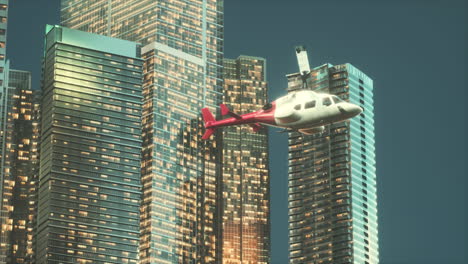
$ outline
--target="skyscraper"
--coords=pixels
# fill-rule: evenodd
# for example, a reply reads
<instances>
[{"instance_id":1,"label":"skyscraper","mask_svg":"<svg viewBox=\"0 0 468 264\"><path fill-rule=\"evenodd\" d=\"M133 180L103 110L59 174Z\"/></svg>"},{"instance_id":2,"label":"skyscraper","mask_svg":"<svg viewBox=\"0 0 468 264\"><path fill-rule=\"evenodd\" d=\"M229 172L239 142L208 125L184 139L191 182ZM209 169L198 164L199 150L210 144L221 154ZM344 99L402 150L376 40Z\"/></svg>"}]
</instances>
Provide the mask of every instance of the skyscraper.
<instances>
[{"instance_id":1,"label":"skyscraper","mask_svg":"<svg viewBox=\"0 0 468 264\"><path fill-rule=\"evenodd\" d=\"M7 72L5 69L6 59L6 50L7 32L8 10L9 1L7 0L0 0L0 87L3 86L3 82L5 81L5 74L3 74Z\"/></svg>"},{"instance_id":2,"label":"skyscraper","mask_svg":"<svg viewBox=\"0 0 468 264\"><path fill-rule=\"evenodd\" d=\"M68 27L143 43L142 56L144 60L143 109L143 136L142 171L143 199L141 209L141 224L140 259L141 263L219 263L221 259L221 232L220 219L222 214L221 207L221 146L219 134L209 141L202 141L203 124L199 114L200 109L206 106L213 110L222 100L223 16L223 0L196 0L118 1L62 0L61 18L62 24Z\"/></svg>"},{"instance_id":3,"label":"skyscraper","mask_svg":"<svg viewBox=\"0 0 468 264\"><path fill-rule=\"evenodd\" d=\"M31 76L30 72L14 70L9 70L8 87L5 94L6 98L3 150L5 150L2 156L2 186L0 190L2 194L1 235L2 246L0 263L32 263L33 249L32 240L36 210L36 202L34 198L37 186L38 139L39 135L37 113L37 97L38 91L31 91Z\"/></svg>"},{"instance_id":4,"label":"skyscraper","mask_svg":"<svg viewBox=\"0 0 468 264\"><path fill-rule=\"evenodd\" d=\"M4 159L6 149L5 148L6 143L5 139L9 105L8 107L9 96L8 81L9 63L6 59L6 41L8 13L8 0L0 0L0 203L1 201L0 210L0 222L1 226L0 235L0 263L5 263L6 259L6 250L8 242L6 227L3 226L8 216L8 210L3 205L6 199L3 195L4 169L3 169L5 160Z\"/></svg>"},{"instance_id":5,"label":"skyscraper","mask_svg":"<svg viewBox=\"0 0 468 264\"><path fill-rule=\"evenodd\" d=\"M310 89L315 91L336 94L342 99L358 105L364 109L361 115L350 120L326 126L323 132L307 136L296 132L289 133L289 241L290 263L378 263L377 208L375 163L373 97L373 81L366 75L351 64L335 65L326 64L313 69L305 79L307 86L303 87L303 79L300 73L288 75L288 91L291 92L302 89Z\"/></svg>"},{"instance_id":6,"label":"skyscraper","mask_svg":"<svg viewBox=\"0 0 468 264\"><path fill-rule=\"evenodd\" d=\"M43 78L42 117L42 127L40 151L40 175L36 263L137 263L138 257L139 223L139 211L141 192L140 174L142 75L142 61L139 57L139 45L135 43L57 26L47 26Z\"/></svg>"},{"instance_id":7,"label":"skyscraper","mask_svg":"<svg viewBox=\"0 0 468 264\"><path fill-rule=\"evenodd\" d=\"M223 248L223 263L238 263L249 264L270 262L270 253L269 190L270 178L268 166L268 138L267 129L263 128L255 134L249 126L223 127ZM246 113L256 111L268 102L268 94L266 78L266 60L261 58L246 56L241 56L236 59L224 59L224 101L235 113Z\"/></svg>"},{"instance_id":8,"label":"skyscraper","mask_svg":"<svg viewBox=\"0 0 468 264\"><path fill-rule=\"evenodd\" d=\"M8 0L0 0L0 155L3 155L4 140L6 120L7 113L8 89L8 82L9 62L6 58L6 48L7 32L8 10ZM3 177L3 171L0 167L0 177ZM1 248L0 250L0 258L2 258ZM0 160L3 158L0 156Z\"/></svg>"}]
</instances>

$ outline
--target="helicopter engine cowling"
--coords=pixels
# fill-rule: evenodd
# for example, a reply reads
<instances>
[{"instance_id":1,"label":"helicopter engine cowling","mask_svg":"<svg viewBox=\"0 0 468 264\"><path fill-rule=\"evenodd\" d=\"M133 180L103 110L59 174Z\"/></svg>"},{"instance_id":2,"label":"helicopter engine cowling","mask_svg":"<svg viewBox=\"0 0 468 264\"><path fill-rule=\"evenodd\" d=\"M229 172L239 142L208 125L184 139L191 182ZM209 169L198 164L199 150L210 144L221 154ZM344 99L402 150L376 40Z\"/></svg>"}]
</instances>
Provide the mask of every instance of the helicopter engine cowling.
<instances>
[{"instance_id":1,"label":"helicopter engine cowling","mask_svg":"<svg viewBox=\"0 0 468 264\"><path fill-rule=\"evenodd\" d=\"M297 130L302 133L307 135L311 135L317 133L323 132L325 128L324 126L318 126L320 127L306 128Z\"/></svg>"}]
</instances>

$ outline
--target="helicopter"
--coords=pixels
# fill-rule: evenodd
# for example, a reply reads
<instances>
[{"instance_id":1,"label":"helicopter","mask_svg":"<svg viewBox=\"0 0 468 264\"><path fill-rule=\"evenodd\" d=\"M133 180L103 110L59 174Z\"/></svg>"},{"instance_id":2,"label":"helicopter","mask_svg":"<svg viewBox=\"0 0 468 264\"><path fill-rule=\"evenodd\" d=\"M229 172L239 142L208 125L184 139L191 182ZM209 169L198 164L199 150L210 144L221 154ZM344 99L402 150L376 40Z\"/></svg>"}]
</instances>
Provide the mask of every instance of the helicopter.
<instances>
[{"instance_id":1,"label":"helicopter","mask_svg":"<svg viewBox=\"0 0 468 264\"><path fill-rule=\"evenodd\" d=\"M295 49L303 81L304 89L288 93L274 101L267 104L257 111L240 115L231 111L224 103L220 105L222 116L228 115L230 118L220 120L216 120L208 108L202 108L202 115L206 131L201 139L209 139L216 129L222 127L247 124L256 132L264 125L283 128L287 131L296 131L308 135L320 132L324 130L324 126L336 122L343 121L358 115L364 110L360 106L344 101L335 95L320 93L306 89L306 78L310 71L307 55L304 48L301 46Z\"/></svg>"},{"instance_id":2,"label":"helicopter","mask_svg":"<svg viewBox=\"0 0 468 264\"><path fill-rule=\"evenodd\" d=\"M255 132L259 130L262 125L284 128L288 130L296 130L304 134L308 135L323 131L325 125L345 120L358 115L362 112L362 108L356 105L342 100L337 96L328 94L318 93L308 90L302 90L291 93L263 106L262 108L254 112L240 115L229 110L227 106L223 104L220 105L222 116L228 115L230 118L220 120L216 120L208 108L202 108L202 114L206 130L202 138L207 139L212 135L217 128L229 126L246 124L252 127Z\"/></svg>"}]
</instances>

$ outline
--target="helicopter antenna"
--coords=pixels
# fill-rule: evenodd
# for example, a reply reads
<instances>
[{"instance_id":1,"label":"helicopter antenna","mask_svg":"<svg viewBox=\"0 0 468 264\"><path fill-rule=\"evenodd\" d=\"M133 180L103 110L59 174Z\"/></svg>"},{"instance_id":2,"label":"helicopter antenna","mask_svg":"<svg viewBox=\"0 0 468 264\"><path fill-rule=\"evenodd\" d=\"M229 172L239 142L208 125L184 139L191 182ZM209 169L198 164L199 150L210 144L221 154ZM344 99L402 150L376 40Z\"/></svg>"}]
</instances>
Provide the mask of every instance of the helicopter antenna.
<instances>
[{"instance_id":1,"label":"helicopter antenna","mask_svg":"<svg viewBox=\"0 0 468 264\"><path fill-rule=\"evenodd\" d=\"M306 79L310 72L310 67L307 52L305 46L300 45L302 46L298 46L294 49L296 50L296 55L302 80L303 82L303 88L307 88L307 84Z\"/></svg>"}]
</instances>

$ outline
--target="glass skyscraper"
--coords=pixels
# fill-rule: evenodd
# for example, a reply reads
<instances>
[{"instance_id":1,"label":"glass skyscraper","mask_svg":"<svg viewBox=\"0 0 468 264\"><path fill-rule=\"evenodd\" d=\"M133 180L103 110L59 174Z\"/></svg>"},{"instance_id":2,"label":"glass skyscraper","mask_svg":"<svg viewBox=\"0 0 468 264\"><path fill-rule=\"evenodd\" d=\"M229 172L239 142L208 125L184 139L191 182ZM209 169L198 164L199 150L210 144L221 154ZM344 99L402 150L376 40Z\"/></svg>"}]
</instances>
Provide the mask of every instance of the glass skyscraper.
<instances>
[{"instance_id":1,"label":"glass skyscraper","mask_svg":"<svg viewBox=\"0 0 468 264\"><path fill-rule=\"evenodd\" d=\"M223 19L223 0L133 0L129 1L115 0L108 1L72 0L61 0L61 22L65 26L81 30L138 42L143 45L142 56L144 60L143 107L143 136L142 169L143 198L141 208L141 220L140 263L219 263L221 259L221 230L220 219L222 214L221 161L221 152L220 133L207 142L200 139L204 130L199 112L202 107L210 107L213 112L222 99Z\"/></svg>"},{"instance_id":2,"label":"glass skyscraper","mask_svg":"<svg viewBox=\"0 0 468 264\"><path fill-rule=\"evenodd\" d=\"M7 33L8 11L8 0L0 0L0 155L4 154L3 152L4 139L7 110L8 92L8 82L9 62L6 58L6 49ZM2 251L0 248L0 258L2 258ZM4 175L0 168L0 176Z\"/></svg>"},{"instance_id":3,"label":"glass skyscraper","mask_svg":"<svg viewBox=\"0 0 468 264\"><path fill-rule=\"evenodd\" d=\"M138 263L139 217L141 195L140 170L141 140L142 66L143 62L140 58L139 45L135 43L57 26L47 26L43 72L42 125L40 152L40 177L37 234L36 242L37 250L36 263Z\"/></svg>"},{"instance_id":4,"label":"glass skyscraper","mask_svg":"<svg viewBox=\"0 0 468 264\"><path fill-rule=\"evenodd\" d=\"M223 210L223 263L230 264L263 264L270 263L270 250L269 191L270 177L269 173L268 136L267 129L263 128L254 134L250 126L223 127ZM268 94L266 78L266 60L262 58L246 56L241 56L236 59L224 59L224 102L233 111L240 114L256 111L268 102Z\"/></svg>"},{"instance_id":5,"label":"glass skyscraper","mask_svg":"<svg viewBox=\"0 0 468 264\"><path fill-rule=\"evenodd\" d=\"M310 89L319 92L335 94L342 99L358 105L364 110L362 114L350 120L329 125L322 132L307 136L296 132L289 133L289 248L291 264L308 263L379 263L378 246L377 210L373 100L373 81L361 71L351 64L335 65L326 64L313 69L306 78L307 88L303 86L303 79L300 73L288 75L288 92L304 89Z\"/></svg>"},{"instance_id":6,"label":"glass skyscraper","mask_svg":"<svg viewBox=\"0 0 468 264\"><path fill-rule=\"evenodd\" d=\"M6 60L6 48L7 34L7 30L8 12L9 0L0 0L0 87L5 87L4 82L6 77L8 77L4 74L7 73Z\"/></svg>"},{"instance_id":7,"label":"glass skyscraper","mask_svg":"<svg viewBox=\"0 0 468 264\"><path fill-rule=\"evenodd\" d=\"M1 159L2 165L2 198L1 237L2 256L0 263L32 263L34 253L32 241L35 219L37 202L35 199L37 184L38 140L39 132L37 91L31 91L31 73L25 71L9 70L8 87L5 94L6 100L3 146L4 152Z\"/></svg>"},{"instance_id":8,"label":"glass skyscraper","mask_svg":"<svg viewBox=\"0 0 468 264\"><path fill-rule=\"evenodd\" d=\"M9 205L8 196L4 196L4 187L5 175L4 170L6 159L5 161L6 141L6 131L8 115L9 101L8 77L9 67L9 63L6 59L6 40L8 13L8 7L9 5L8 0L0 0L0 204L0 259L0 263L6 263L8 247L9 247L9 225L6 223L9 215L8 203Z\"/></svg>"}]
</instances>

